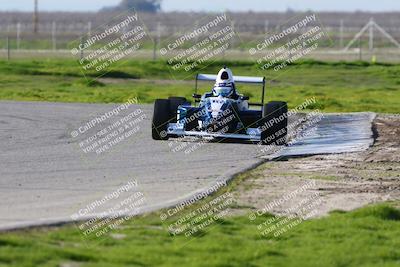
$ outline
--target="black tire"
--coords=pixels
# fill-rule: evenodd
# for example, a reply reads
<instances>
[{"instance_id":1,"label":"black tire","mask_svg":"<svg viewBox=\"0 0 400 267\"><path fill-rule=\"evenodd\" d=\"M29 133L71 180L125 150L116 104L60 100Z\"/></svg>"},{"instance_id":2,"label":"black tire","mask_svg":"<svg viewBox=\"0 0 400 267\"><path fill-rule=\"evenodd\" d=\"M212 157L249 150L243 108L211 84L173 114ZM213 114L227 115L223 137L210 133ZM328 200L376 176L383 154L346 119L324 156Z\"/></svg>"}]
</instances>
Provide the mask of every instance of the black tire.
<instances>
[{"instance_id":1,"label":"black tire","mask_svg":"<svg viewBox=\"0 0 400 267\"><path fill-rule=\"evenodd\" d=\"M288 110L286 102L273 101L264 105L263 110L262 118L260 127L262 127L261 138L262 144L269 145L286 145L287 131L287 127L288 121L287 114Z\"/></svg>"},{"instance_id":2,"label":"black tire","mask_svg":"<svg viewBox=\"0 0 400 267\"><path fill-rule=\"evenodd\" d=\"M154 110L152 122L152 138L155 140L168 140L167 129L168 124L171 118L170 109L170 100L164 99L157 99L155 102L154 106Z\"/></svg>"},{"instance_id":3,"label":"black tire","mask_svg":"<svg viewBox=\"0 0 400 267\"><path fill-rule=\"evenodd\" d=\"M188 100L184 97L169 97L168 100L175 101L173 100L177 101L181 101L185 102Z\"/></svg>"},{"instance_id":4,"label":"black tire","mask_svg":"<svg viewBox=\"0 0 400 267\"><path fill-rule=\"evenodd\" d=\"M170 101L170 105L171 123L176 123L177 121L177 110L179 106L187 102L186 98L182 97L169 97L168 100Z\"/></svg>"}]
</instances>

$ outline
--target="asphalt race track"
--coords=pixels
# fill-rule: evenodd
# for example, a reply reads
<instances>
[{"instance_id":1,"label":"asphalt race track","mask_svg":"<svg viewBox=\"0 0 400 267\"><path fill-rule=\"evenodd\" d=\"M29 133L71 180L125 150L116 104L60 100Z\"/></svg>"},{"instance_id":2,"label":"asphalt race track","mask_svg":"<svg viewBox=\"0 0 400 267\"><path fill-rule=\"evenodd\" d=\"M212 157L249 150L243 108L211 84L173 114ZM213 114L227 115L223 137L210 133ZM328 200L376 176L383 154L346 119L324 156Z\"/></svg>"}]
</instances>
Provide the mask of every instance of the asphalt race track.
<instances>
[{"instance_id":1,"label":"asphalt race track","mask_svg":"<svg viewBox=\"0 0 400 267\"><path fill-rule=\"evenodd\" d=\"M371 122L375 114L367 113L340 115L336 114L324 116L317 124L316 131L285 150L277 152L272 156L255 144L242 144L218 142L194 142L190 140L166 141L152 141L151 136L151 127L152 105L133 105L108 119L94 124L90 122L115 109L118 105L31 102L6 102L2 101L0 108L0 229L8 229L69 221L82 208L133 181L137 184L136 190L146 196L141 211L148 211L173 205L192 196L197 192L201 192L220 181L225 181L237 173L243 171L263 162L267 158L291 155L343 152L366 149L372 142ZM97 134L103 138L115 131L119 131L120 139L104 139L104 144L111 142L111 146L100 148L88 149L89 139ZM85 215L89 217L95 213L113 206L113 199ZM78 129L90 128L81 134ZM122 121L123 125L114 124Z\"/></svg>"}]
</instances>

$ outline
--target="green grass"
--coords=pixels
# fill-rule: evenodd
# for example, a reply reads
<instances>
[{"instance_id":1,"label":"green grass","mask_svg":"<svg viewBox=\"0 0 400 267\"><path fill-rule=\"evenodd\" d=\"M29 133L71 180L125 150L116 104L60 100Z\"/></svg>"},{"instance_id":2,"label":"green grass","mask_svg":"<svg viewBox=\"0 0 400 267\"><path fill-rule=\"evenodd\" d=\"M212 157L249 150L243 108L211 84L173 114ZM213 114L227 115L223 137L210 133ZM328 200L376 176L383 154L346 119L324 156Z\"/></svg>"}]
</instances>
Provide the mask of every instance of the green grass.
<instances>
[{"instance_id":1,"label":"green grass","mask_svg":"<svg viewBox=\"0 0 400 267\"><path fill-rule=\"evenodd\" d=\"M77 62L70 60L18 60L9 62L0 61L0 100L77 102L90 103L116 103L123 102L132 97L138 97L141 103L151 103L157 98L163 98L174 95L190 97L193 92L194 82L194 73L178 72L171 72L167 63L162 61L133 61L126 62L107 73L102 73L103 78L114 78L101 82L89 82L84 78ZM400 65L380 64L371 64L363 62L333 62L303 61L293 65L278 73L271 71L259 72L253 62L245 61L236 61L226 62L218 61L206 66L199 67L195 72L216 73L225 62L238 75L261 75L266 76L268 81L266 95L266 100L286 100L291 108L300 104L307 98L316 97L317 103L309 108L330 112L345 112L368 111L391 113L400 113ZM248 85L238 85L239 91L250 96L253 101L260 101L260 87ZM200 87L202 91L210 90L212 83L201 83ZM91 81L96 77L97 73L87 73L87 78Z\"/></svg>"},{"instance_id":2,"label":"green grass","mask_svg":"<svg viewBox=\"0 0 400 267\"><path fill-rule=\"evenodd\" d=\"M124 224L122 228L111 232L113 234L124 234L121 240L107 234L100 242L92 241L82 241L81 234L74 225L0 233L0 266L59 266L63 264L82 266L271 266L400 266L400 211L387 204L366 207L349 213L337 211L324 218L306 221L278 237L262 237L256 225L268 219L268 214L251 223L246 215L229 217L220 220L194 239L189 239L182 235L172 237L158 217L160 213L155 213L133 219ZM10 62L0 61L0 100L80 102L91 103L112 103L123 102L132 97L138 97L141 103L151 103L154 99L175 95L191 96L193 88L192 79L182 72L174 73L175 77L186 81L174 81L165 62L138 61L129 62L104 76L113 80L88 82L82 75L76 62L67 60L23 60ZM369 111L399 113L400 65L368 64L360 62L348 63L330 63L307 61L292 66L278 75L271 72L262 74L273 79L268 85L267 100L288 100L290 108L300 104L307 98L316 96L318 103L313 107L326 111ZM260 75L252 62L237 61L227 64L239 75ZM243 86L240 90L255 99L259 98L259 87ZM215 62L201 71L216 73L224 62ZM245 173L233 181L234 186L247 177ZM203 92L212 85L201 85ZM122 78L140 78L145 80L127 80Z\"/></svg>"},{"instance_id":3,"label":"green grass","mask_svg":"<svg viewBox=\"0 0 400 267\"><path fill-rule=\"evenodd\" d=\"M74 226L66 226L59 228L12 232L0 234L0 266L59 266L63 263L78 263L82 266L297 266L400 266L400 211L385 205L379 205L363 208L349 213L341 212L334 212L327 217L303 222L278 237L261 237L256 225L266 220L269 215L261 217L250 223L246 216L239 216L221 220L198 237L192 239L182 236L171 237L155 214L134 219L126 223L123 229L113 231L113 234L123 234L126 238L116 239L109 235L95 245L82 242L80 234Z\"/></svg>"},{"instance_id":4,"label":"green grass","mask_svg":"<svg viewBox=\"0 0 400 267\"><path fill-rule=\"evenodd\" d=\"M278 236L270 235L266 237L261 235L258 226L270 218L269 214L259 216L253 221L248 220L248 207L239 207L234 203L229 206L231 211L241 210L243 215L228 216L218 220L192 238L185 237L183 234L174 236L168 231L169 222L161 222L159 215L166 212L161 211L133 218L122 224L120 228L111 231L98 239L94 237L84 241L81 234L75 225L48 228L48 227L0 233L0 266L16 266L20 267L39 266L79 266L83 267L100 266L184 266L192 267L201 266L251 266L297 267L322 266L326 267L359 266L400 266L400 210L393 207L397 203L389 203L370 206L349 212L335 211L323 218L304 221ZM227 192L233 192L242 181L259 174L267 165L262 165L251 171L240 174L226 187L213 196L200 201L187 208L176 216L166 221L173 222Z\"/></svg>"}]
</instances>

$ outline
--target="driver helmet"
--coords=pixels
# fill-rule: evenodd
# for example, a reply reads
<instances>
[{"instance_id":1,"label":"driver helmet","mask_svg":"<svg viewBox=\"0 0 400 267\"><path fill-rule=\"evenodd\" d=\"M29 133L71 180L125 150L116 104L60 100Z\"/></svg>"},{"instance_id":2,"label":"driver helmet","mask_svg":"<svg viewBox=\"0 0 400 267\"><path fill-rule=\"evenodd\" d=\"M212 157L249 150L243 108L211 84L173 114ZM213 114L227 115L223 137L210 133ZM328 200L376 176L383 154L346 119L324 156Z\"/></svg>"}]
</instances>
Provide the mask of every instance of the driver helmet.
<instances>
[{"instance_id":1,"label":"driver helmet","mask_svg":"<svg viewBox=\"0 0 400 267\"><path fill-rule=\"evenodd\" d=\"M213 91L213 95L215 96L230 97L234 92L234 81L232 71L228 68L224 67L224 68L220 70L217 76L215 85L214 86Z\"/></svg>"}]
</instances>

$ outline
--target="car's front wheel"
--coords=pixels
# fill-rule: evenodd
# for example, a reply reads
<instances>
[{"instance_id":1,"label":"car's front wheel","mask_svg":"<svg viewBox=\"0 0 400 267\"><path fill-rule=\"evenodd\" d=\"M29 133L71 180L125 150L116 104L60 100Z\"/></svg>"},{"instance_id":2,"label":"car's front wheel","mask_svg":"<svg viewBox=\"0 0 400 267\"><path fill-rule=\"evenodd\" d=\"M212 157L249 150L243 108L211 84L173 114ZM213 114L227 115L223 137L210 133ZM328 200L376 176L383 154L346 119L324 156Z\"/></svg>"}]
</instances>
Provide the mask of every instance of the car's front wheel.
<instances>
[{"instance_id":1,"label":"car's front wheel","mask_svg":"<svg viewBox=\"0 0 400 267\"><path fill-rule=\"evenodd\" d=\"M263 144L268 145L286 145L288 119L287 114L288 113L287 102L273 101L264 105L262 115L261 126L260 124L261 132L261 140Z\"/></svg>"},{"instance_id":2,"label":"car's front wheel","mask_svg":"<svg viewBox=\"0 0 400 267\"><path fill-rule=\"evenodd\" d=\"M155 102L154 106L154 110L152 122L152 138L155 140L168 140L167 128L169 122L172 118L170 112L170 100L164 99L157 99Z\"/></svg>"}]
</instances>

